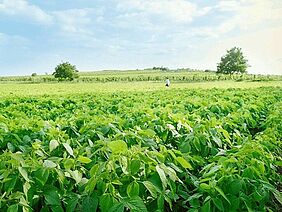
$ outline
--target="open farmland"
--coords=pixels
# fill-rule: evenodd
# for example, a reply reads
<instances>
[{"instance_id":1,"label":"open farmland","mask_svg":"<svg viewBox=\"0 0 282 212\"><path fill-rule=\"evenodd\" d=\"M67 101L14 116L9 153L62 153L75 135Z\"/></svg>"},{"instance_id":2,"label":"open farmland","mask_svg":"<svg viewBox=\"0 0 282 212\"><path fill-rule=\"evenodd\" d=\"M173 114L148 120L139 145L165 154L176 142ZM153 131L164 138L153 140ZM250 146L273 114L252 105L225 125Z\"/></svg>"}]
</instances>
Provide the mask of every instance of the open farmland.
<instances>
[{"instance_id":1,"label":"open farmland","mask_svg":"<svg viewBox=\"0 0 282 212\"><path fill-rule=\"evenodd\" d=\"M100 83L94 84L74 83L24 84L1 84L0 115L0 211L103 211L236 211L280 211L282 202L281 192L282 112L282 91L281 82L232 82L227 81L212 83L184 83L172 84L172 88L166 89L162 83Z\"/></svg>"},{"instance_id":2,"label":"open farmland","mask_svg":"<svg viewBox=\"0 0 282 212\"><path fill-rule=\"evenodd\" d=\"M124 92L161 91L166 91L167 89L164 85L164 82L133 82L118 82L96 83L71 82L39 83L32 84L20 83L0 83L1 89L0 97L13 97L15 98L25 96L58 95L84 94L103 93ZM182 90L191 89L212 89L217 88L217 89L240 88L249 89L260 87L282 87L282 81L274 81L252 82L241 82L227 81L205 82L181 83L172 81L172 85L169 89L171 90L178 89Z\"/></svg>"},{"instance_id":3,"label":"open farmland","mask_svg":"<svg viewBox=\"0 0 282 212\"><path fill-rule=\"evenodd\" d=\"M227 81L249 81L253 82L266 81L282 81L282 75L265 75L243 74L237 74L229 75L216 73L215 71L210 71L206 72L202 70L183 69L171 70L164 71L160 70L144 69L146 70L128 70L124 71L120 70L84 72L79 72L79 77L74 80L76 82L85 83L85 82L89 83L122 82L163 82L168 77L175 82L204 82ZM57 80L53 75L47 74L48 75L25 76L12 76L0 77L0 83L9 83L13 82L24 83L46 83L57 82Z\"/></svg>"}]
</instances>

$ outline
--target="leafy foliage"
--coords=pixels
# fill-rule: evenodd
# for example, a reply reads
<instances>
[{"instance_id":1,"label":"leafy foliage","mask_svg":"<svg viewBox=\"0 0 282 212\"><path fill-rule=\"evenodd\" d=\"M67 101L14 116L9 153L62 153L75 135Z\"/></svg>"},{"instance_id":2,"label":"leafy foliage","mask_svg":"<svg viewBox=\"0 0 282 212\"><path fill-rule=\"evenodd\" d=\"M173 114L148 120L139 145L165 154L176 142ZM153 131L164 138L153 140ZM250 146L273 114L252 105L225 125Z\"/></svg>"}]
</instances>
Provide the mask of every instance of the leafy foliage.
<instances>
[{"instance_id":1,"label":"leafy foliage","mask_svg":"<svg viewBox=\"0 0 282 212\"><path fill-rule=\"evenodd\" d=\"M239 73L244 74L242 73L246 73L246 69L247 69L249 65L247 63L248 61L243 55L241 48L235 47L231 48L233 49L227 50L227 54L222 57L220 62L217 66L217 73L230 74Z\"/></svg>"},{"instance_id":2,"label":"leafy foliage","mask_svg":"<svg viewBox=\"0 0 282 212\"><path fill-rule=\"evenodd\" d=\"M281 176L278 171L281 170L282 104L281 88L272 88L214 90L172 90L148 92L131 92L61 96L52 96L13 98L4 98L0 102L0 211L160 211L279 211L281 207Z\"/></svg>"},{"instance_id":3,"label":"leafy foliage","mask_svg":"<svg viewBox=\"0 0 282 212\"><path fill-rule=\"evenodd\" d=\"M78 70L76 69L75 65L73 65L68 62L65 62L60 64L55 68L55 72L51 75L54 75L54 77L59 79L59 81L63 80L64 79L69 80L71 81L75 79L73 78L78 78L78 73L77 75Z\"/></svg>"}]
</instances>

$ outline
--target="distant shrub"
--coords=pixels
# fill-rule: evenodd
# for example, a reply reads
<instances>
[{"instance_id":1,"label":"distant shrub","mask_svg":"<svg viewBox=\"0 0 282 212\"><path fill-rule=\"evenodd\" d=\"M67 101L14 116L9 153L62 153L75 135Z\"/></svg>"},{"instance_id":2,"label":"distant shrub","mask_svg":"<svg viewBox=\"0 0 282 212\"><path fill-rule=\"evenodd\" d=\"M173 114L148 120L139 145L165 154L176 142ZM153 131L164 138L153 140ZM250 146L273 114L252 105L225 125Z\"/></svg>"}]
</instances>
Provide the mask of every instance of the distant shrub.
<instances>
[{"instance_id":1,"label":"distant shrub","mask_svg":"<svg viewBox=\"0 0 282 212\"><path fill-rule=\"evenodd\" d=\"M240 74L247 73L246 70L249 66L247 62L249 61L244 57L241 48L235 47L231 48L233 49L227 50L227 54L222 57L220 63L217 64L217 73L227 74L242 73Z\"/></svg>"},{"instance_id":2,"label":"distant shrub","mask_svg":"<svg viewBox=\"0 0 282 212\"><path fill-rule=\"evenodd\" d=\"M169 68L161 66L162 67L153 67L152 70L158 70L165 71L169 71Z\"/></svg>"},{"instance_id":3,"label":"distant shrub","mask_svg":"<svg viewBox=\"0 0 282 212\"><path fill-rule=\"evenodd\" d=\"M59 79L59 81L65 80L69 80L71 81L78 77L78 71L75 66L76 65L73 65L68 62L65 62L60 64L55 68L55 72L51 75L54 75L54 77Z\"/></svg>"}]
</instances>

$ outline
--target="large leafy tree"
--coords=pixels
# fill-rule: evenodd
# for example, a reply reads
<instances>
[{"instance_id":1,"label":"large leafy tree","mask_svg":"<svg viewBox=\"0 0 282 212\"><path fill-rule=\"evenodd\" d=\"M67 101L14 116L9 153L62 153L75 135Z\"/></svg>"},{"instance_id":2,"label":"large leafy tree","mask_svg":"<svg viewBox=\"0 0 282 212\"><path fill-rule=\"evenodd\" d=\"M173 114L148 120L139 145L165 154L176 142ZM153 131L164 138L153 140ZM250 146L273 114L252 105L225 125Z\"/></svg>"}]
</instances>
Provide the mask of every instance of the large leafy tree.
<instances>
[{"instance_id":1,"label":"large leafy tree","mask_svg":"<svg viewBox=\"0 0 282 212\"><path fill-rule=\"evenodd\" d=\"M222 57L220 63L217 64L217 73L230 74L238 73L242 73L242 74L247 72L246 70L249 66L247 62L249 61L244 57L244 56L241 50L241 48L235 47L231 48L233 49L227 50L227 54Z\"/></svg>"},{"instance_id":2,"label":"large leafy tree","mask_svg":"<svg viewBox=\"0 0 282 212\"><path fill-rule=\"evenodd\" d=\"M70 64L69 62L65 62L60 64L55 68L55 72L53 73L54 77L59 79L59 81L65 80L69 80L71 81L76 78L78 78L78 71L75 66L75 65Z\"/></svg>"}]
</instances>

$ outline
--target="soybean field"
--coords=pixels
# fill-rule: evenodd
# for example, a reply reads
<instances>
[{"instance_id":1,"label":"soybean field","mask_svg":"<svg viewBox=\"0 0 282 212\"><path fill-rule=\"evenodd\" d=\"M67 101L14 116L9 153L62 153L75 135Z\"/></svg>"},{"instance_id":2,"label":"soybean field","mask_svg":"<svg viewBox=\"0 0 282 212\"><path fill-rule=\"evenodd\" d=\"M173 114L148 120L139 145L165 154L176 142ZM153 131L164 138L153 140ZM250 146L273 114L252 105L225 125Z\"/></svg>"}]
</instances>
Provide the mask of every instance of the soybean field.
<instances>
[{"instance_id":1,"label":"soybean field","mask_svg":"<svg viewBox=\"0 0 282 212\"><path fill-rule=\"evenodd\" d=\"M191 212L202 211L282 211L282 160L282 86L277 84L257 84L253 82L242 84L233 82L226 86L221 83L209 84L176 84L166 89L163 83L141 83L131 84L121 83L90 84L68 83L27 85L28 84L1 84L0 92L0 211L51 211L55 212L68 211L88 212L99 211L104 212L187 211ZM29 92L27 86L34 86Z\"/></svg>"}]
</instances>

